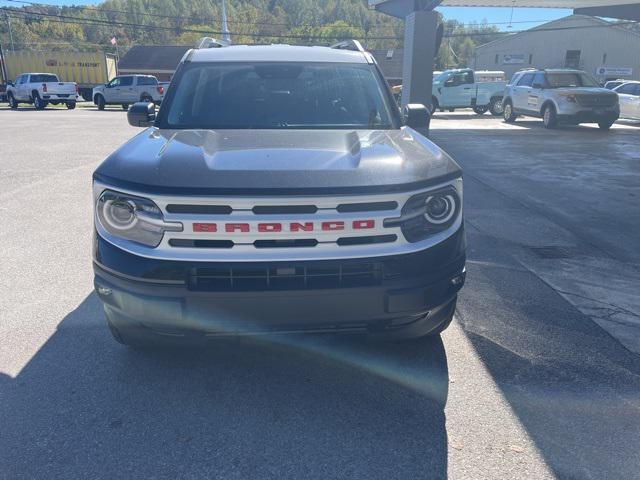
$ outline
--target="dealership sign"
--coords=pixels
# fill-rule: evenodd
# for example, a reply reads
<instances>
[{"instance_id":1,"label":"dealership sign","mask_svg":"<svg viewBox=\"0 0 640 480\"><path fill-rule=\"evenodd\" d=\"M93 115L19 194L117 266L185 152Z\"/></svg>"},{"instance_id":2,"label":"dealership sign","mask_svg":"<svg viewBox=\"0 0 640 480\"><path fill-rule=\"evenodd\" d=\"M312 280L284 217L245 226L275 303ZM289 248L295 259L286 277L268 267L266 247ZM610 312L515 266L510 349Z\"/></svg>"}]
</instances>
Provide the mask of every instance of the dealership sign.
<instances>
[{"instance_id":1,"label":"dealership sign","mask_svg":"<svg viewBox=\"0 0 640 480\"><path fill-rule=\"evenodd\" d=\"M524 64L525 62L525 55L523 54L505 54L503 57L503 64Z\"/></svg>"},{"instance_id":2,"label":"dealership sign","mask_svg":"<svg viewBox=\"0 0 640 480\"><path fill-rule=\"evenodd\" d=\"M603 76L616 76L620 77L627 76L632 76L633 72L633 68L619 67L607 67L603 66L596 69L596 74Z\"/></svg>"}]
</instances>

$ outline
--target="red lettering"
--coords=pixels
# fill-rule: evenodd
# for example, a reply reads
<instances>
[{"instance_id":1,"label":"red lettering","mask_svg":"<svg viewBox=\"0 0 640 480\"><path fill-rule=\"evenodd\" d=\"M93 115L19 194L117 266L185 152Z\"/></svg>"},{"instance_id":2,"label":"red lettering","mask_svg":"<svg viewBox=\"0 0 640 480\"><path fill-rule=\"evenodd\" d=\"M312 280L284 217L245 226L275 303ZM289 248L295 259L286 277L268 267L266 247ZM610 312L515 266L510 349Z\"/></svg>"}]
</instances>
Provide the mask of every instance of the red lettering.
<instances>
[{"instance_id":1,"label":"red lettering","mask_svg":"<svg viewBox=\"0 0 640 480\"><path fill-rule=\"evenodd\" d=\"M325 231L329 231L344 230L344 222L342 221L335 221L331 222L322 222L322 230Z\"/></svg>"},{"instance_id":2,"label":"red lettering","mask_svg":"<svg viewBox=\"0 0 640 480\"><path fill-rule=\"evenodd\" d=\"M353 221L352 225L353 229L373 229L375 225L375 221L373 220L355 220L357 221Z\"/></svg>"},{"instance_id":3,"label":"red lettering","mask_svg":"<svg viewBox=\"0 0 640 480\"><path fill-rule=\"evenodd\" d=\"M298 223L296 222L290 224L290 232L307 231L313 231L313 222Z\"/></svg>"},{"instance_id":4,"label":"red lettering","mask_svg":"<svg viewBox=\"0 0 640 480\"><path fill-rule=\"evenodd\" d=\"M281 232L282 230L282 225L279 223L262 223L258 224L258 231L261 232Z\"/></svg>"},{"instance_id":5,"label":"red lettering","mask_svg":"<svg viewBox=\"0 0 640 480\"><path fill-rule=\"evenodd\" d=\"M217 225L214 223L194 223L193 226L193 232L216 232L217 230Z\"/></svg>"},{"instance_id":6,"label":"red lettering","mask_svg":"<svg viewBox=\"0 0 640 480\"><path fill-rule=\"evenodd\" d=\"M248 233L250 230L249 224L247 223L230 223L225 225L225 231L228 233L233 233L237 231L244 233Z\"/></svg>"}]
</instances>

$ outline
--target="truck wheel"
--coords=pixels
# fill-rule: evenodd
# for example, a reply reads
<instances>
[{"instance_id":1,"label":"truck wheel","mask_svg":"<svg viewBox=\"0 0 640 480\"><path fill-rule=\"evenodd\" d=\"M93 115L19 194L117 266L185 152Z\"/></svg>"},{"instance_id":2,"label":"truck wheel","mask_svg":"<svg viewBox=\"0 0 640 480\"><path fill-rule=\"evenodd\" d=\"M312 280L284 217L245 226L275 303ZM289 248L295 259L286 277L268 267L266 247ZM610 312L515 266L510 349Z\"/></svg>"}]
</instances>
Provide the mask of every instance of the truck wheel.
<instances>
[{"instance_id":1,"label":"truck wheel","mask_svg":"<svg viewBox=\"0 0 640 480\"><path fill-rule=\"evenodd\" d=\"M121 106L124 111L127 111L129 107L129 105L127 104L122 104Z\"/></svg>"},{"instance_id":2,"label":"truck wheel","mask_svg":"<svg viewBox=\"0 0 640 480\"><path fill-rule=\"evenodd\" d=\"M99 94L95 96L94 102L97 106L98 110L104 110L105 108L106 103L104 97L101 95Z\"/></svg>"},{"instance_id":3,"label":"truck wheel","mask_svg":"<svg viewBox=\"0 0 640 480\"><path fill-rule=\"evenodd\" d=\"M439 103L436 97L434 96L432 96L432 100L430 108L430 113L432 116L439 107Z\"/></svg>"},{"instance_id":4,"label":"truck wheel","mask_svg":"<svg viewBox=\"0 0 640 480\"><path fill-rule=\"evenodd\" d=\"M494 116L500 116L502 115L504 111L502 99L498 98L493 98L495 99L491 99L489 106L490 113Z\"/></svg>"},{"instance_id":5,"label":"truck wheel","mask_svg":"<svg viewBox=\"0 0 640 480\"><path fill-rule=\"evenodd\" d=\"M543 120L545 128L550 129L554 129L557 125L557 115L554 107L550 103L544 107L543 112Z\"/></svg>"},{"instance_id":6,"label":"truck wheel","mask_svg":"<svg viewBox=\"0 0 640 480\"><path fill-rule=\"evenodd\" d=\"M598 122L598 125L601 130L609 130L611 127L613 123L614 122L610 122L606 121L604 122Z\"/></svg>"},{"instance_id":7,"label":"truck wheel","mask_svg":"<svg viewBox=\"0 0 640 480\"><path fill-rule=\"evenodd\" d=\"M66 105L67 109L72 110L76 108L76 102L67 102Z\"/></svg>"},{"instance_id":8,"label":"truck wheel","mask_svg":"<svg viewBox=\"0 0 640 480\"><path fill-rule=\"evenodd\" d=\"M474 109L473 110L476 114L481 115L485 114L488 111L489 107L487 106L476 106L472 108Z\"/></svg>"},{"instance_id":9,"label":"truck wheel","mask_svg":"<svg viewBox=\"0 0 640 480\"><path fill-rule=\"evenodd\" d=\"M514 123L517 117L513 110L513 107L511 101L507 101L502 104L504 105L503 112L503 117L505 122L508 123Z\"/></svg>"},{"instance_id":10,"label":"truck wheel","mask_svg":"<svg viewBox=\"0 0 640 480\"><path fill-rule=\"evenodd\" d=\"M42 99L37 92L34 92L33 97L32 96L34 105L37 110L43 110L47 107L47 102Z\"/></svg>"},{"instance_id":11,"label":"truck wheel","mask_svg":"<svg viewBox=\"0 0 640 480\"><path fill-rule=\"evenodd\" d=\"M18 107L18 103L15 99L12 93L9 93L8 95L8 99L9 105L11 109L16 110Z\"/></svg>"},{"instance_id":12,"label":"truck wheel","mask_svg":"<svg viewBox=\"0 0 640 480\"><path fill-rule=\"evenodd\" d=\"M143 102L149 103L153 103L153 101L152 97L147 94L143 94L141 97L140 101Z\"/></svg>"}]
</instances>

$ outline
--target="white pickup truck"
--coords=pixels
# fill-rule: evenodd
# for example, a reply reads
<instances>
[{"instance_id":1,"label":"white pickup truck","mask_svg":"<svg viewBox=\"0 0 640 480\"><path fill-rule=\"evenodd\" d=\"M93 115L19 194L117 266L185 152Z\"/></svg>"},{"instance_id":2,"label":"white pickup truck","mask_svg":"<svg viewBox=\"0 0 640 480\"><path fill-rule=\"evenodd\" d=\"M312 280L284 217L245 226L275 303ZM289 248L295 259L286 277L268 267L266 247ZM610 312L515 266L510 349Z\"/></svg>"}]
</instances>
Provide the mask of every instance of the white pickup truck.
<instances>
[{"instance_id":1,"label":"white pickup truck","mask_svg":"<svg viewBox=\"0 0 640 480\"><path fill-rule=\"evenodd\" d=\"M144 102L160 104L164 96L165 89L158 81L155 76L147 75L122 75L116 77L107 84L96 86L93 90L93 101L99 110L104 110L106 105L121 105L124 110L128 109L128 105L138 102Z\"/></svg>"},{"instance_id":2,"label":"white pickup truck","mask_svg":"<svg viewBox=\"0 0 640 480\"><path fill-rule=\"evenodd\" d=\"M36 109L41 110L45 108L49 104L55 105L64 103L68 109L75 109L77 98L77 85L73 82L60 82L56 75L47 73L23 73L17 77L15 83L9 83L7 89L7 99L11 108L16 110L20 103L32 103Z\"/></svg>"},{"instance_id":3,"label":"white pickup truck","mask_svg":"<svg viewBox=\"0 0 640 480\"><path fill-rule=\"evenodd\" d=\"M455 69L445 71L433 79L432 96L432 114L436 109L453 111L457 108L471 108L478 114L483 114L488 110L495 116L502 115L502 99L506 85L506 81L480 81L484 78L494 79L495 76L485 74L494 74L502 72L484 72L484 76L480 74L476 75L472 69Z\"/></svg>"}]
</instances>

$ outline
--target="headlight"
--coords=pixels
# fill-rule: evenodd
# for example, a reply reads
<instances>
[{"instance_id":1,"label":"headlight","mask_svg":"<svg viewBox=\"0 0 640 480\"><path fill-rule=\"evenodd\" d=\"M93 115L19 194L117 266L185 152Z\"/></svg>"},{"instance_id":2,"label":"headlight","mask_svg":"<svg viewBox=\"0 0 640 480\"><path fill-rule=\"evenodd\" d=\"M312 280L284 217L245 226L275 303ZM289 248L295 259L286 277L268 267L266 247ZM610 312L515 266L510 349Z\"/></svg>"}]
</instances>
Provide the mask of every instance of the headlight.
<instances>
[{"instance_id":1,"label":"headlight","mask_svg":"<svg viewBox=\"0 0 640 480\"><path fill-rule=\"evenodd\" d=\"M165 231L182 231L183 227L180 222L166 222L160 209L151 200L126 194L105 190L99 197L96 207L97 218L101 226L110 234L116 237L128 240L152 247L157 247L161 241Z\"/></svg>"},{"instance_id":2,"label":"headlight","mask_svg":"<svg viewBox=\"0 0 640 480\"><path fill-rule=\"evenodd\" d=\"M401 217L388 219L385 220L385 226L400 226L405 237L410 242L416 242L424 239L429 236L449 228L459 217L462 205L460 196L455 187L451 185L440 189L415 195L408 200L403 208Z\"/></svg>"},{"instance_id":3,"label":"headlight","mask_svg":"<svg viewBox=\"0 0 640 480\"><path fill-rule=\"evenodd\" d=\"M564 94L560 96L563 97L567 102L572 103L577 103L577 99L575 95L573 94Z\"/></svg>"}]
</instances>

